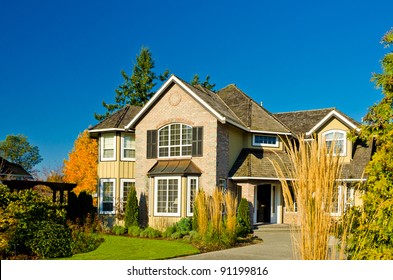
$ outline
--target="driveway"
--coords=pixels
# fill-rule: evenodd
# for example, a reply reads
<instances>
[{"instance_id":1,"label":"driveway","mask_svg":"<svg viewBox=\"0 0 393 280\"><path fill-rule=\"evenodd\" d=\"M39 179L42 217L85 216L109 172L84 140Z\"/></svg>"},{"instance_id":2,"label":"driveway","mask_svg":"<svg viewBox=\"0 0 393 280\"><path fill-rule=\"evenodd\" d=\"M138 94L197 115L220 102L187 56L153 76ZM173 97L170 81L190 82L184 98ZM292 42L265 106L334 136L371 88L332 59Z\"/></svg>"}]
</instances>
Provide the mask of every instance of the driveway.
<instances>
[{"instance_id":1,"label":"driveway","mask_svg":"<svg viewBox=\"0 0 393 280\"><path fill-rule=\"evenodd\" d=\"M212 252L177 258L180 260L291 260L293 259L291 238L289 225L270 225L260 225L253 233L263 240L263 242L257 244L244 246L230 249Z\"/></svg>"}]
</instances>

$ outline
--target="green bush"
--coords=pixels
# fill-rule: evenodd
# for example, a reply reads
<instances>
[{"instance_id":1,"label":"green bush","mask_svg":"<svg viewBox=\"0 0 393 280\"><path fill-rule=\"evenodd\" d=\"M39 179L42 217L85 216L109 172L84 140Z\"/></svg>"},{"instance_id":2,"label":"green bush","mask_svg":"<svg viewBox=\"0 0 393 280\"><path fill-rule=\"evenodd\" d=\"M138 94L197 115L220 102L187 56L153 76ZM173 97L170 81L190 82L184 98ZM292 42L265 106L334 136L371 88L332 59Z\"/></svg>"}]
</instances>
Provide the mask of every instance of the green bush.
<instances>
[{"instance_id":1,"label":"green bush","mask_svg":"<svg viewBox=\"0 0 393 280\"><path fill-rule=\"evenodd\" d=\"M125 213L125 227L135 226L139 226L139 207L138 203L136 190L134 186L132 186L129 193L126 206Z\"/></svg>"},{"instance_id":2,"label":"green bush","mask_svg":"<svg viewBox=\"0 0 393 280\"><path fill-rule=\"evenodd\" d=\"M35 234L34 238L29 241L28 244L34 254L40 258L51 258L68 257L72 255L72 239L70 229L65 226L61 224L57 224L52 221L43 221L38 223L38 229Z\"/></svg>"},{"instance_id":3,"label":"green bush","mask_svg":"<svg viewBox=\"0 0 393 280\"><path fill-rule=\"evenodd\" d=\"M122 235L126 233L126 228L122 226L118 225L115 225L112 229L112 233L116 234L117 235Z\"/></svg>"},{"instance_id":4,"label":"green bush","mask_svg":"<svg viewBox=\"0 0 393 280\"><path fill-rule=\"evenodd\" d=\"M248 202L245 198L242 198L239 205L238 209L237 218L237 228L236 230L237 236L244 237L245 237L249 234L252 233L251 227L250 214Z\"/></svg>"},{"instance_id":5,"label":"green bush","mask_svg":"<svg viewBox=\"0 0 393 280\"><path fill-rule=\"evenodd\" d=\"M139 226L130 226L128 229L128 234L133 237L139 237L141 233L142 230L141 229Z\"/></svg>"},{"instance_id":6,"label":"green bush","mask_svg":"<svg viewBox=\"0 0 393 280\"><path fill-rule=\"evenodd\" d=\"M140 237L149 238L158 238L162 236L162 233L160 231L150 227L149 226L140 233Z\"/></svg>"},{"instance_id":7,"label":"green bush","mask_svg":"<svg viewBox=\"0 0 393 280\"><path fill-rule=\"evenodd\" d=\"M72 253L75 254L82 253L86 253L94 250L98 248L100 244L105 240L98 235L100 231L98 218L96 216L95 219L90 219L88 216L84 225L80 225L79 223L73 223L69 222L68 224L71 230L72 238L73 239L72 246Z\"/></svg>"}]
</instances>

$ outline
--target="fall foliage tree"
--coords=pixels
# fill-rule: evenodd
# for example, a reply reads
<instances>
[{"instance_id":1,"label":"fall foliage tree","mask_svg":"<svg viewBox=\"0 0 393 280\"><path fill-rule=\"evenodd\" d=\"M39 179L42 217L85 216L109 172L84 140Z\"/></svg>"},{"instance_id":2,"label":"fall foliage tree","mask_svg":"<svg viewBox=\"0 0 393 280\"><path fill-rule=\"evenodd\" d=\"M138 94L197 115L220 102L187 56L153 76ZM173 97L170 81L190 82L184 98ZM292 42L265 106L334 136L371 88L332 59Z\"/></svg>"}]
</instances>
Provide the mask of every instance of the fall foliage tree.
<instances>
[{"instance_id":1,"label":"fall foliage tree","mask_svg":"<svg viewBox=\"0 0 393 280\"><path fill-rule=\"evenodd\" d=\"M72 150L69 154L69 159L64 161L64 166L63 170L64 176L64 181L70 183L76 183L77 187L73 190L77 194L84 191L89 194L96 192L97 180L97 168L98 148L98 144L96 140L90 138L86 129L84 132L79 135L75 142Z\"/></svg>"}]
</instances>

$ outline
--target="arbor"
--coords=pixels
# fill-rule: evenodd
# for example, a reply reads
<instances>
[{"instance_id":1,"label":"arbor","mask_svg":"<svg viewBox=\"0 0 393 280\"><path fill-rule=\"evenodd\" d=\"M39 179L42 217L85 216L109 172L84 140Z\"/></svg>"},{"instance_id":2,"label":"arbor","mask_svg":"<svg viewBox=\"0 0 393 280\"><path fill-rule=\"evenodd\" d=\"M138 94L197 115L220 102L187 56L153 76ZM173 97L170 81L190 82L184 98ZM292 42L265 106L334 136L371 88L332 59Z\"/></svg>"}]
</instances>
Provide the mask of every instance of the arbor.
<instances>
[{"instance_id":1,"label":"arbor","mask_svg":"<svg viewBox=\"0 0 393 280\"><path fill-rule=\"evenodd\" d=\"M376 142L376 151L366 170L368 177L367 182L361 186L365 193L363 196L363 205L361 209L354 210L351 217L354 219L355 223L348 245L348 256L352 259L393 259L393 148L393 52L386 54L382 61L382 68L383 72L380 74L373 74L372 80L376 85L376 87L382 89L383 97L381 101L369 108L368 112L364 118L364 123L361 129L360 138L367 140ZM382 42L388 48L393 42L393 28L383 36Z\"/></svg>"},{"instance_id":2,"label":"arbor","mask_svg":"<svg viewBox=\"0 0 393 280\"><path fill-rule=\"evenodd\" d=\"M74 191L78 195L81 191L85 191L90 194L96 191L97 181L97 169L98 147L97 140L89 138L88 131L86 130L78 136L74 143L74 146L72 150L69 154L69 159L64 161L64 166L63 170L64 176L64 182L74 183L78 184Z\"/></svg>"},{"instance_id":3,"label":"arbor","mask_svg":"<svg viewBox=\"0 0 393 280\"><path fill-rule=\"evenodd\" d=\"M19 164L25 169L30 172L33 171L33 167L42 161L42 158L39 153L39 149L37 146L31 145L28 141L26 136L20 134L16 135L7 135L5 140L0 141L0 156L4 158L13 163Z\"/></svg>"},{"instance_id":4,"label":"arbor","mask_svg":"<svg viewBox=\"0 0 393 280\"><path fill-rule=\"evenodd\" d=\"M152 55L149 49L143 46L140 52L136 59L131 76L128 76L126 72L122 69L121 74L124 80L123 84L116 89L115 104L109 104L105 102L102 103L107 112L104 114L99 114L95 113L95 118L100 121L106 118L114 112L128 104L141 106L145 104L151 97L154 94L153 89L155 86L157 80L164 81L169 76L169 71L167 70L162 74L158 76L153 72L155 65Z\"/></svg>"}]
</instances>

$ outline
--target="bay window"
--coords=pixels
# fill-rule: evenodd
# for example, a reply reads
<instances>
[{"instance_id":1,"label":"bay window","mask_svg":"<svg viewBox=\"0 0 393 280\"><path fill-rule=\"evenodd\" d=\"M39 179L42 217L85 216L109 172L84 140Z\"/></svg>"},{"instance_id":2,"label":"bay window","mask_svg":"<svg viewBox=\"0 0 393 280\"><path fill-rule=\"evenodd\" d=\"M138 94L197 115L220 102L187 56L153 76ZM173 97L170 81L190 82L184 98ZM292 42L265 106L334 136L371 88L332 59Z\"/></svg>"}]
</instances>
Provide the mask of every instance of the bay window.
<instances>
[{"instance_id":1,"label":"bay window","mask_svg":"<svg viewBox=\"0 0 393 280\"><path fill-rule=\"evenodd\" d=\"M181 194L181 177L177 176L173 176L171 177L155 177L154 204L154 215L159 216L180 216Z\"/></svg>"}]
</instances>

